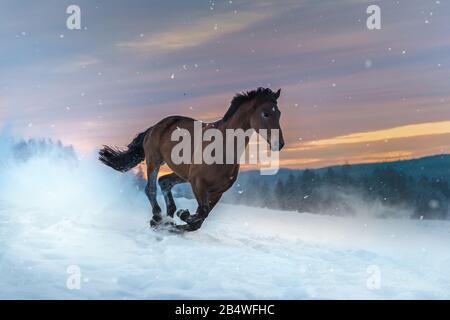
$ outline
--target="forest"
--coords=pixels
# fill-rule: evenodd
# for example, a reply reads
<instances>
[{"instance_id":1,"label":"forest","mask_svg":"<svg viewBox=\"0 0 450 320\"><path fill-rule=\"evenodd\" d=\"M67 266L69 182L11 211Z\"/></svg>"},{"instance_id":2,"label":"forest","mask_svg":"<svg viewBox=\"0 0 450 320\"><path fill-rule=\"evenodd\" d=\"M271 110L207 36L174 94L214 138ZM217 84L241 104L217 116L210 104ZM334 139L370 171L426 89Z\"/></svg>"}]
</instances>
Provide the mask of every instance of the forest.
<instances>
[{"instance_id":1,"label":"forest","mask_svg":"<svg viewBox=\"0 0 450 320\"><path fill-rule=\"evenodd\" d=\"M352 173L352 165L346 165L339 168L327 168L323 170L313 170L291 171L286 178L277 178L273 180L262 179L257 175L251 175L239 183L225 200L251 206L302 212L321 213L340 215L354 215L362 206L375 208L379 217L407 215L411 218L424 219L445 219L449 216L450 192L448 179L428 177L424 174L417 176L408 174L399 169L389 165L377 167L367 174L356 175Z\"/></svg>"}]
</instances>

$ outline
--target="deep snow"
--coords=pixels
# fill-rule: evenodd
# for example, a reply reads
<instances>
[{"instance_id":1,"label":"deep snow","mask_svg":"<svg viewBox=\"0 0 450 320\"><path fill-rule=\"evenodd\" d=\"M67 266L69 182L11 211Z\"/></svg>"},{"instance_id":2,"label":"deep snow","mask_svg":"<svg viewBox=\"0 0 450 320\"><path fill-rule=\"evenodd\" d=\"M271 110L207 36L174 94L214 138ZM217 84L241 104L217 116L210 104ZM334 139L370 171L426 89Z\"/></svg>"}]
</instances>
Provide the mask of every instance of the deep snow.
<instances>
[{"instance_id":1,"label":"deep snow","mask_svg":"<svg viewBox=\"0 0 450 320\"><path fill-rule=\"evenodd\" d=\"M18 162L10 152L11 142L2 138L0 146L3 156L0 165L0 298L62 299L67 298L165 299L250 298L316 299L321 298L450 298L450 223L445 221L381 220L363 214L368 208L362 208L360 217L347 218L278 211L221 204L213 212L199 231L182 235L155 232L148 227L149 207L144 194L136 189L131 176L117 173L97 162L94 156L71 161L49 153ZM70 265L79 266L81 273L81 288L71 290L65 285L70 274L66 272ZM380 287L376 289L367 284L371 270L379 270ZM178 207L187 207L194 211L195 205L191 200L177 199Z\"/></svg>"}]
</instances>

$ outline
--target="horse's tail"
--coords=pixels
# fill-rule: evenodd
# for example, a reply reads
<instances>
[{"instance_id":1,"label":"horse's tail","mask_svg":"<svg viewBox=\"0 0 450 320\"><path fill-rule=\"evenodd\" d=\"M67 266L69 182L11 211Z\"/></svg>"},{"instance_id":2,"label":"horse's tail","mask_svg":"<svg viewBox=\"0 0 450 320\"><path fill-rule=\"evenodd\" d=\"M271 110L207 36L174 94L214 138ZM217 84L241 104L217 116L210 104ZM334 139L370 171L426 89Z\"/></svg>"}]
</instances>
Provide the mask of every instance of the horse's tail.
<instances>
[{"instance_id":1,"label":"horse's tail","mask_svg":"<svg viewBox=\"0 0 450 320\"><path fill-rule=\"evenodd\" d=\"M127 147L126 149L122 150L117 148L111 147L105 145L99 152L99 160L106 165L109 166L118 171L125 172L131 169L136 166L145 159L145 155L143 147L143 142L145 137L147 133L151 128L146 130L146 131L139 133Z\"/></svg>"}]
</instances>

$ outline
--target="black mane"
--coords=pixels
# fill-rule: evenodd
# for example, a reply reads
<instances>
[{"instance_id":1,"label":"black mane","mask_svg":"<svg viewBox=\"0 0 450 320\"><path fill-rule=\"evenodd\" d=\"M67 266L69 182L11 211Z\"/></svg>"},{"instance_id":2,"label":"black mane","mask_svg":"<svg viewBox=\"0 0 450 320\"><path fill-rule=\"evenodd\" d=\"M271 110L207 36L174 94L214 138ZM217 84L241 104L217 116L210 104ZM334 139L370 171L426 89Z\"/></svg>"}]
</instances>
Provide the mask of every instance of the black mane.
<instances>
[{"instance_id":1,"label":"black mane","mask_svg":"<svg viewBox=\"0 0 450 320\"><path fill-rule=\"evenodd\" d=\"M258 89L250 91L240 93L236 94L234 98L232 99L231 104L229 108L223 117L223 120L226 121L230 119L236 112L241 105L251 100L256 98L260 99L264 99L276 101L276 93L271 90L272 89L259 87Z\"/></svg>"}]
</instances>

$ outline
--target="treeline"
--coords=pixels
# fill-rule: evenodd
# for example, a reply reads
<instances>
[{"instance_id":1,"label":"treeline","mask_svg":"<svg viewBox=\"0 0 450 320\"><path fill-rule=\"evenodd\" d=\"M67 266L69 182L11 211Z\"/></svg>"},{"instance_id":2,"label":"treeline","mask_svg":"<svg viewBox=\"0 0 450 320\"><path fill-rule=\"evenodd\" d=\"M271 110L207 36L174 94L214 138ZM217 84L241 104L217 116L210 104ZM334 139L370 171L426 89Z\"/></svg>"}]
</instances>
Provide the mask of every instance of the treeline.
<instances>
[{"instance_id":1,"label":"treeline","mask_svg":"<svg viewBox=\"0 0 450 320\"><path fill-rule=\"evenodd\" d=\"M351 174L351 166L344 166L340 171L329 167L325 172L321 173L310 170L290 173L287 179L278 178L276 182L264 179L257 175L250 176L245 181L234 187L229 196L225 197L225 201L231 201L246 205L293 211L345 215L357 214L358 210L377 206L378 215L385 216L391 216L401 212L408 212L410 217L421 219L445 219L449 216L450 194L449 182L442 179L430 179L425 176L415 178L389 166L374 169L370 174L357 176Z\"/></svg>"},{"instance_id":2,"label":"treeline","mask_svg":"<svg viewBox=\"0 0 450 320\"><path fill-rule=\"evenodd\" d=\"M60 140L54 141L51 139L29 139L27 140L21 140L17 141L11 140L12 149L13 155L16 160L25 161L30 159L30 158L42 155L48 155L53 157L57 159L68 159L75 160L77 159L76 154L72 146L64 146Z\"/></svg>"}]
</instances>

